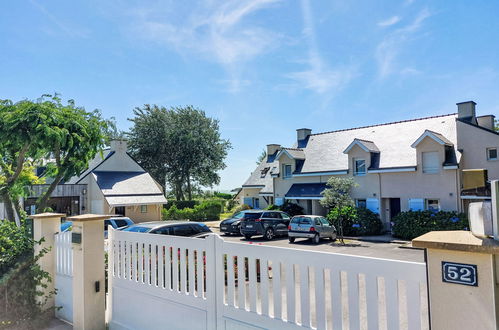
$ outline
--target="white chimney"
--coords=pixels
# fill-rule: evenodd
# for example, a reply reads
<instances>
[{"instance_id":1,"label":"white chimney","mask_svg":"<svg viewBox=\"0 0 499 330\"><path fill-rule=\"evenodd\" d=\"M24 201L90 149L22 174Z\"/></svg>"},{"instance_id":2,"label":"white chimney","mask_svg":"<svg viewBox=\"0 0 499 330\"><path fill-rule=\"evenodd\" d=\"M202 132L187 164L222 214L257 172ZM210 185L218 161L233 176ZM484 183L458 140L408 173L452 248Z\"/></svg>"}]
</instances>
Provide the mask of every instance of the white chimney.
<instances>
[{"instance_id":1,"label":"white chimney","mask_svg":"<svg viewBox=\"0 0 499 330\"><path fill-rule=\"evenodd\" d=\"M468 119L473 122L476 123L476 113L475 109L476 103L473 101L465 101L467 102L463 102L457 103L458 109L458 118L463 119Z\"/></svg>"},{"instance_id":2,"label":"white chimney","mask_svg":"<svg viewBox=\"0 0 499 330\"><path fill-rule=\"evenodd\" d=\"M275 153L276 152L280 150L281 146L282 145L276 144L268 144L267 147L267 156L274 155Z\"/></svg>"},{"instance_id":3,"label":"white chimney","mask_svg":"<svg viewBox=\"0 0 499 330\"><path fill-rule=\"evenodd\" d=\"M297 129L297 146L298 148L302 148L306 146L306 139L311 135L312 131L311 129L305 128L300 128L302 129Z\"/></svg>"},{"instance_id":4,"label":"white chimney","mask_svg":"<svg viewBox=\"0 0 499 330\"><path fill-rule=\"evenodd\" d=\"M495 116L493 115L483 115L485 116L481 116L477 117L477 121L479 126L492 130L494 130L495 124Z\"/></svg>"},{"instance_id":5,"label":"white chimney","mask_svg":"<svg viewBox=\"0 0 499 330\"><path fill-rule=\"evenodd\" d=\"M127 151L127 141L125 140L121 140L117 139L115 140L111 140L110 143L110 150L115 152L118 153L126 153Z\"/></svg>"}]
</instances>

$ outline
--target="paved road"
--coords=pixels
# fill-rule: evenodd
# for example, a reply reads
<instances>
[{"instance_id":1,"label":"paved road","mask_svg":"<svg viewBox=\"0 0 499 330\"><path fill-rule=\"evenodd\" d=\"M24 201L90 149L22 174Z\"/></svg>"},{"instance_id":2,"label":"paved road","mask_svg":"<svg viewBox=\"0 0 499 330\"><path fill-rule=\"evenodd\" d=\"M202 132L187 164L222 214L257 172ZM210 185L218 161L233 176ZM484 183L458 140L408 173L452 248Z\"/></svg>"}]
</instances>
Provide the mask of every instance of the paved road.
<instances>
[{"instance_id":1,"label":"paved road","mask_svg":"<svg viewBox=\"0 0 499 330\"><path fill-rule=\"evenodd\" d=\"M372 257L419 262L424 262L424 254L422 250L401 248L402 245L393 243L375 243L352 240L345 240L346 245L342 246L339 242L332 242L328 240L323 240L317 245L312 244L309 240L299 239L293 244L289 244L287 237L280 237L271 241L267 241L260 237L255 237L250 240L246 240L240 236L228 236L222 235L224 240L245 244L259 244L273 246L311 250L326 252L347 254ZM214 232L221 234L217 228L211 228Z\"/></svg>"}]
</instances>

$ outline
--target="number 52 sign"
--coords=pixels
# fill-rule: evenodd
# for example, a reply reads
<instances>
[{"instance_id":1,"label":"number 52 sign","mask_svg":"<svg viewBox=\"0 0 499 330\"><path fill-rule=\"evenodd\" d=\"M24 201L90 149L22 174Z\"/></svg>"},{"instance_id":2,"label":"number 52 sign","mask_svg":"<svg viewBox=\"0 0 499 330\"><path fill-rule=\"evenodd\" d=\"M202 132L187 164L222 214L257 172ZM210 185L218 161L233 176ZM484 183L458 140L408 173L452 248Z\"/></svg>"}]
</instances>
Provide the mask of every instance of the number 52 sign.
<instances>
[{"instance_id":1,"label":"number 52 sign","mask_svg":"<svg viewBox=\"0 0 499 330\"><path fill-rule=\"evenodd\" d=\"M476 265L456 263L442 261L442 278L443 282L459 284L471 286L478 286L477 267Z\"/></svg>"}]
</instances>

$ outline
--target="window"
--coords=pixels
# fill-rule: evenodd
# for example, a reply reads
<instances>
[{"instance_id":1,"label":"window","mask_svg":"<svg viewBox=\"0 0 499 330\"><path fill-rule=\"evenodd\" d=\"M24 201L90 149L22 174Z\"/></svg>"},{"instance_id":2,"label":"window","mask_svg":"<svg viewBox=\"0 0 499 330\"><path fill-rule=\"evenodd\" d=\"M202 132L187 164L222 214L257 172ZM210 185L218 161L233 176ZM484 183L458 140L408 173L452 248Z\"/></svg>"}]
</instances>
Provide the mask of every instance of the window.
<instances>
[{"instance_id":1,"label":"window","mask_svg":"<svg viewBox=\"0 0 499 330\"><path fill-rule=\"evenodd\" d=\"M359 208L366 208L367 205L366 200L367 199L357 199L356 202L356 206Z\"/></svg>"},{"instance_id":2,"label":"window","mask_svg":"<svg viewBox=\"0 0 499 330\"><path fill-rule=\"evenodd\" d=\"M424 199L415 198L413 199L409 199L409 210L412 211L420 211L424 210Z\"/></svg>"},{"instance_id":3,"label":"window","mask_svg":"<svg viewBox=\"0 0 499 330\"><path fill-rule=\"evenodd\" d=\"M126 220L122 219L115 219L114 221L118 229L119 228L128 226L128 224Z\"/></svg>"},{"instance_id":4,"label":"window","mask_svg":"<svg viewBox=\"0 0 499 330\"><path fill-rule=\"evenodd\" d=\"M327 219L323 217L319 218L319 219L323 226L329 226L329 223Z\"/></svg>"},{"instance_id":5,"label":"window","mask_svg":"<svg viewBox=\"0 0 499 330\"><path fill-rule=\"evenodd\" d=\"M147 213L147 205L141 205L141 213Z\"/></svg>"},{"instance_id":6,"label":"window","mask_svg":"<svg viewBox=\"0 0 499 330\"><path fill-rule=\"evenodd\" d=\"M363 159L354 159L354 175L359 176L361 176L366 174L366 167L365 160Z\"/></svg>"},{"instance_id":7,"label":"window","mask_svg":"<svg viewBox=\"0 0 499 330\"><path fill-rule=\"evenodd\" d=\"M284 179L291 178L292 176L292 169L291 165L283 165L283 177Z\"/></svg>"},{"instance_id":8,"label":"window","mask_svg":"<svg viewBox=\"0 0 499 330\"><path fill-rule=\"evenodd\" d=\"M174 226L173 229L173 235L180 236L191 236L196 234L196 231L189 225L180 225L178 226Z\"/></svg>"},{"instance_id":9,"label":"window","mask_svg":"<svg viewBox=\"0 0 499 330\"><path fill-rule=\"evenodd\" d=\"M490 160L498 160L498 157L497 148L487 148L487 159Z\"/></svg>"},{"instance_id":10,"label":"window","mask_svg":"<svg viewBox=\"0 0 499 330\"><path fill-rule=\"evenodd\" d=\"M422 155L423 169L423 173L428 174L434 174L439 173L439 152L423 152Z\"/></svg>"},{"instance_id":11,"label":"window","mask_svg":"<svg viewBox=\"0 0 499 330\"><path fill-rule=\"evenodd\" d=\"M426 202L426 209L430 211L434 211L436 212L440 211L440 204L438 199L427 199Z\"/></svg>"}]
</instances>

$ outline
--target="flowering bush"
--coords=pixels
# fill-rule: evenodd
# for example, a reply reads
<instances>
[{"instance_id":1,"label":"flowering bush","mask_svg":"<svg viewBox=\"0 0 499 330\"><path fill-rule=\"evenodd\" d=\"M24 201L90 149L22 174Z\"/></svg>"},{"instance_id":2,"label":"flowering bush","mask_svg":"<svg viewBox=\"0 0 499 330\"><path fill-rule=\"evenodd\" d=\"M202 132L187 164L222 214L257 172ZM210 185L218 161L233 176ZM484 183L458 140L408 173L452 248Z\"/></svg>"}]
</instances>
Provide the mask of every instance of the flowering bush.
<instances>
[{"instance_id":1,"label":"flowering bush","mask_svg":"<svg viewBox=\"0 0 499 330\"><path fill-rule=\"evenodd\" d=\"M402 212L392 219L392 234L396 237L407 239L412 239L431 231L460 230L468 230L468 220L465 214L461 213L445 211L434 212L432 211L409 211L405 212Z\"/></svg>"},{"instance_id":2,"label":"flowering bush","mask_svg":"<svg viewBox=\"0 0 499 330\"><path fill-rule=\"evenodd\" d=\"M349 206L341 208L335 208L330 211L327 217L330 222L334 225L337 230L339 229L339 224L341 217L343 220L343 235L348 236L353 236L376 235L380 234L382 229L382 223L377 214L365 208L356 208Z\"/></svg>"}]
</instances>

